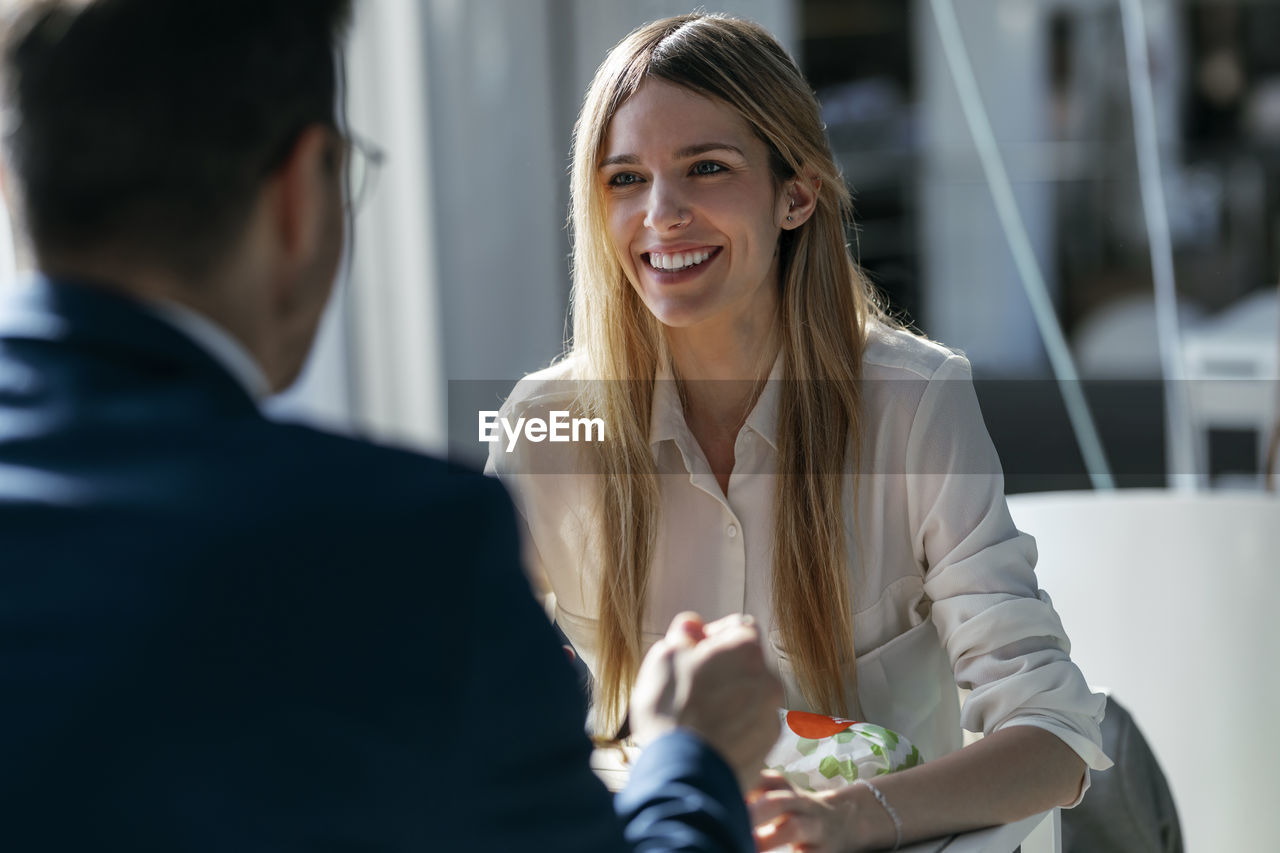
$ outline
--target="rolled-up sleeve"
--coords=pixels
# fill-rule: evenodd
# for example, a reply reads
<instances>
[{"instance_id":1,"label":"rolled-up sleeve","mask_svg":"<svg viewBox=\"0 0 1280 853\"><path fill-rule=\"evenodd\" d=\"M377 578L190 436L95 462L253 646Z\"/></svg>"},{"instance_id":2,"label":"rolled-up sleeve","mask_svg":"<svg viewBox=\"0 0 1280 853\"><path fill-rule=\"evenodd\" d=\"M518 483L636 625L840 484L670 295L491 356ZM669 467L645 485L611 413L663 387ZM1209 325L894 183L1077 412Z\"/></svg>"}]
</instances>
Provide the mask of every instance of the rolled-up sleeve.
<instances>
[{"instance_id":1,"label":"rolled-up sleeve","mask_svg":"<svg viewBox=\"0 0 1280 853\"><path fill-rule=\"evenodd\" d=\"M960 686L971 689L960 718L965 729L986 734L1014 724L1036 726L1059 736L1092 770L1104 770L1113 764L1102 750L1100 728L1106 697L1092 692L1078 667L1070 659L1070 642L1047 593L1039 589L1034 570L1037 554L1034 538L1017 530L1006 506L1001 466L979 410L968 361L952 355L935 371L920 401L907 443L908 499L916 557L925 568L925 594L931 602L931 616ZM1087 773L1080 797L1089 784Z\"/></svg>"}]
</instances>

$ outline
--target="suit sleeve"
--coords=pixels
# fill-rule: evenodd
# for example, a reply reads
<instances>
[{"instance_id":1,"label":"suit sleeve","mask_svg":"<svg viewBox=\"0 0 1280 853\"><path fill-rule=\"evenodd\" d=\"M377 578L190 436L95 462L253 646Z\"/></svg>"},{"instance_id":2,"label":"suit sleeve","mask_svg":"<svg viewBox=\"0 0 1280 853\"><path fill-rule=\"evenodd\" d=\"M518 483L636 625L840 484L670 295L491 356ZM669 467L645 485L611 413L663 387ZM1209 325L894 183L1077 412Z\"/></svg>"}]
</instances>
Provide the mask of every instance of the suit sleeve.
<instances>
[{"instance_id":1,"label":"suit sleeve","mask_svg":"<svg viewBox=\"0 0 1280 853\"><path fill-rule=\"evenodd\" d=\"M733 772L724 761L692 733L677 731L655 741L644 752L633 769L628 786L615 797L615 806L626 825L626 839L639 851L694 850L755 850L745 804Z\"/></svg>"},{"instance_id":2,"label":"suit sleeve","mask_svg":"<svg viewBox=\"0 0 1280 853\"><path fill-rule=\"evenodd\" d=\"M459 602L474 627L466 641L467 661L457 699L469 718L467 729L492 744L487 756L479 757L473 744L470 759L479 812L471 819L485 838L475 849L518 849L528 851L744 851L753 850L748 818L736 780L722 760L695 736L678 731L653 743L635 767L629 787L614 801L589 766L591 747L585 733L575 676L530 589L520 564L518 536L512 505L496 480L482 478L483 534L474 543L467 602Z\"/></svg>"}]
</instances>

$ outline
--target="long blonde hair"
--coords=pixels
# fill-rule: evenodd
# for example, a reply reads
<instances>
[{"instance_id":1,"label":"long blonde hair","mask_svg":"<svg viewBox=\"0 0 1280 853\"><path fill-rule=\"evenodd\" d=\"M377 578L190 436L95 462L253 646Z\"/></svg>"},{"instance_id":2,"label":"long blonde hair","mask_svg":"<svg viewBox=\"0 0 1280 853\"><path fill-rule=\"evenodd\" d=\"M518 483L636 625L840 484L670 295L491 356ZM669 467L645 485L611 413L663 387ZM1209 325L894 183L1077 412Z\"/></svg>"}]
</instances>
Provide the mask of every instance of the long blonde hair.
<instances>
[{"instance_id":1,"label":"long blonde hair","mask_svg":"<svg viewBox=\"0 0 1280 853\"><path fill-rule=\"evenodd\" d=\"M573 252L572 355L582 382L578 406L611 426L608 440L599 446L601 572L595 704L603 726L617 725L642 655L641 628L660 512L657 473L648 435L656 372L664 345L662 329L629 283L606 231L604 190L596 170L615 111L649 78L661 79L724 103L735 109L767 146L775 181L817 177L817 204L809 220L780 237L779 332L786 381L780 395L772 602L782 641L810 706L828 713L848 713L844 697L857 688L842 677L855 658L842 496L844 463L850 449L856 458L860 437L858 388L867 321L881 316L868 283L852 259L844 239L852 216L850 195L831 154L816 99L791 58L769 33L753 23L717 15L694 14L663 19L638 28L616 45L595 74L575 128L571 179Z\"/></svg>"}]
</instances>

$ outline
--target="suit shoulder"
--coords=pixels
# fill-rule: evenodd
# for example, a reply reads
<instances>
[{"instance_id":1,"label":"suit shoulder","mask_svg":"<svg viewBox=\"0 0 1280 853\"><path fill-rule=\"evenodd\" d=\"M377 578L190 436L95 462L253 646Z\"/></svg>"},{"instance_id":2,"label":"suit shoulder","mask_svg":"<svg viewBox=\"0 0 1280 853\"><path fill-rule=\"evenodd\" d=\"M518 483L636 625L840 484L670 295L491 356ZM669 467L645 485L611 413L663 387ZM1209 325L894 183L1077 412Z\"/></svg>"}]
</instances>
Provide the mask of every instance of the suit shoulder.
<instances>
[{"instance_id":1,"label":"suit shoulder","mask_svg":"<svg viewBox=\"0 0 1280 853\"><path fill-rule=\"evenodd\" d=\"M297 424L277 424L273 441L276 464L290 468L314 471L333 488L352 493L372 505L403 503L414 505L446 503L461 507L496 509L509 502L501 485L469 466L409 449L336 434Z\"/></svg>"}]
</instances>

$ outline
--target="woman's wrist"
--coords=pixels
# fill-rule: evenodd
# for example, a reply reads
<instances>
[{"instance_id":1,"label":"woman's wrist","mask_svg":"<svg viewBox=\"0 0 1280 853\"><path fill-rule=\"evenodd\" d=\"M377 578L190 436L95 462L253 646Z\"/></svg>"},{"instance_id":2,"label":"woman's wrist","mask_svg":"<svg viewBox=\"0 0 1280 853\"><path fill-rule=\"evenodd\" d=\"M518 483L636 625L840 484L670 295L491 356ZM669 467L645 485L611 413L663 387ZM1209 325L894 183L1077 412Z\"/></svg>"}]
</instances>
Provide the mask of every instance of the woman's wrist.
<instances>
[{"instance_id":1,"label":"woman's wrist","mask_svg":"<svg viewBox=\"0 0 1280 853\"><path fill-rule=\"evenodd\" d=\"M885 796L878 786L865 779L856 779L853 788L860 788L874 799L874 807L869 807L873 813L878 809L880 814L888 818L892 834L892 841L885 844L888 849L895 850L900 849L903 838L903 826L899 813ZM877 825L883 827L884 820L876 821Z\"/></svg>"},{"instance_id":2,"label":"woman's wrist","mask_svg":"<svg viewBox=\"0 0 1280 853\"><path fill-rule=\"evenodd\" d=\"M840 835L845 842L844 853L860 853L866 851L893 849L900 837L900 829L897 822L878 800L869 782L845 787L831 794L832 805L844 813L846 831Z\"/></svg>"}]
</instances>

